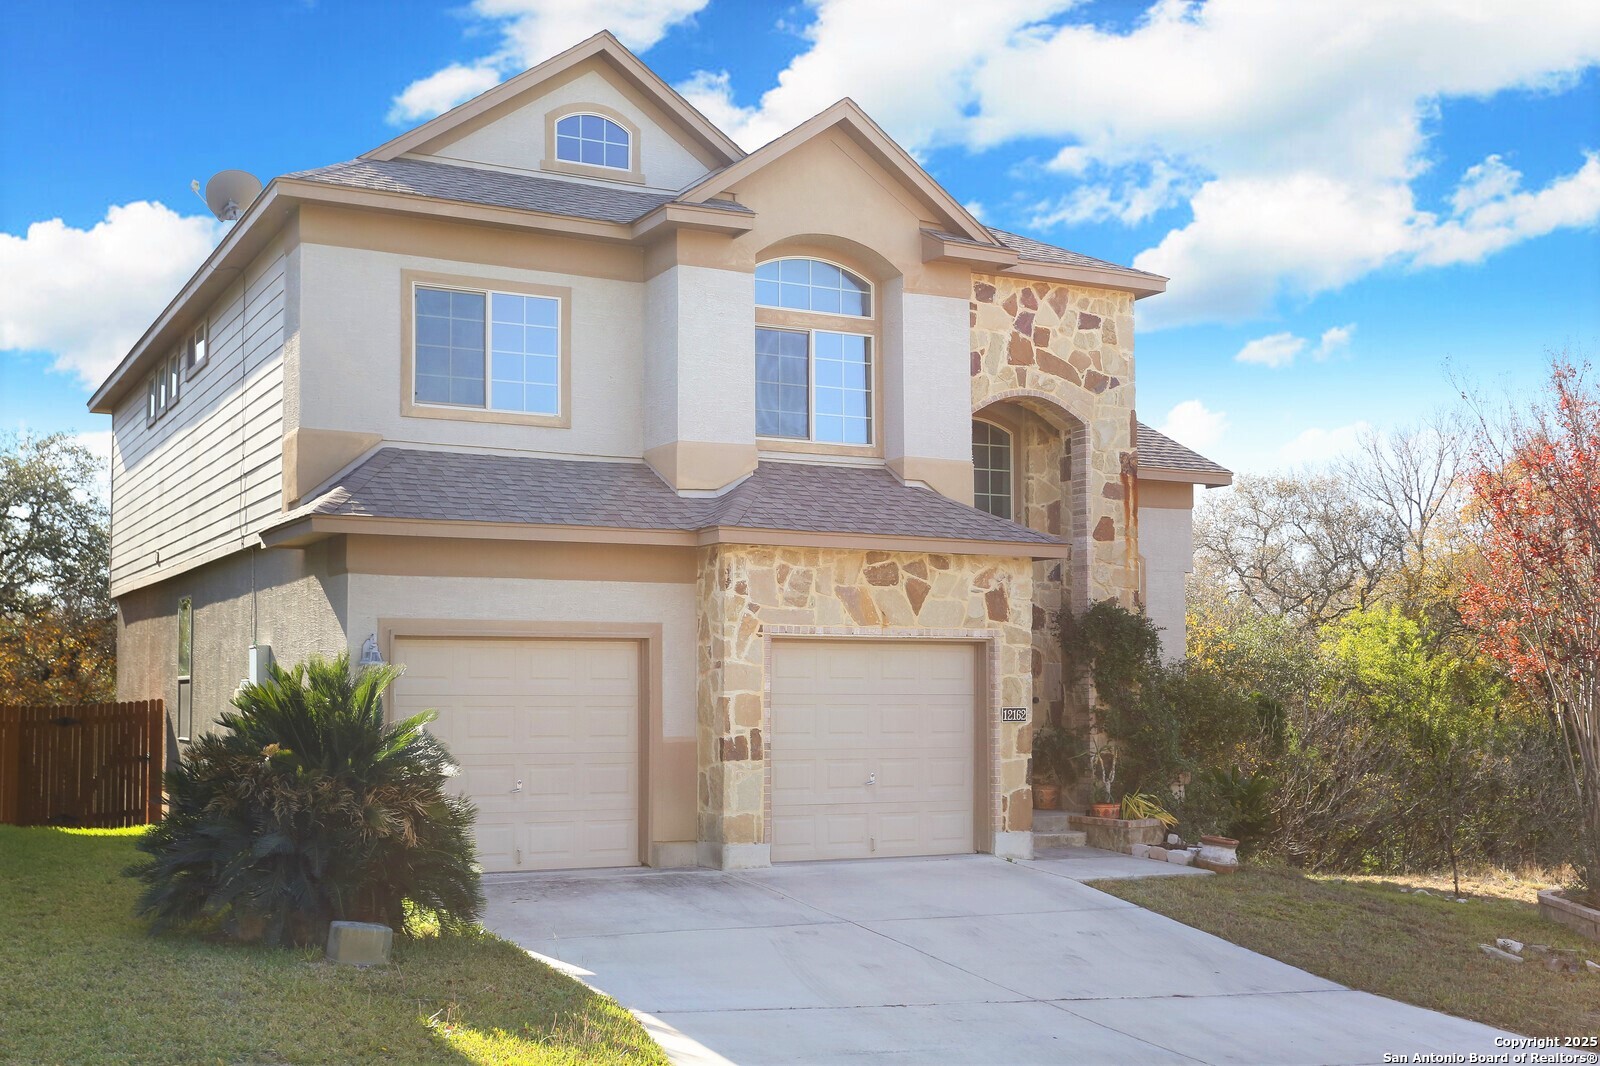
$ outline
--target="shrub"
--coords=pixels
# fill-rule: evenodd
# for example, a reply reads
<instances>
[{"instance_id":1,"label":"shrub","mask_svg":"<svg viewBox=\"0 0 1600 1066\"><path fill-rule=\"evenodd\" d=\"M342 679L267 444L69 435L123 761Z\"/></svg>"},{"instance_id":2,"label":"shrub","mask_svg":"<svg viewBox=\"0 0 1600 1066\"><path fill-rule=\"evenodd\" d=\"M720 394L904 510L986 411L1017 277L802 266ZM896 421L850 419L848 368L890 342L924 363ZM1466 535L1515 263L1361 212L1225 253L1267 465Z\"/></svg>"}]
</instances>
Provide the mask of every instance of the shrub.
<instances>
[{"instance_id":1,"label":"shrub","mask_svg":"<svg viewBox=\"0 0 1600 1066\"><path fill-rule=\"evenodd\" d=\"M305 944L322 940L332 920L373 921L403 929L406 905L433 912L448 926L474 920L483 904L471 833L472 807L445 791L456 764L424 727L435 715L430 711L386 726L380 697L399 672L390 666L367 668L352 677L347 656L315 658L288 671L275 665L267 682L245 686L232 702L238 712L221 715L219 731L197 737L167 779L169 813L137 844L150 858L127 871L145 883L137 911L153 919L153 931L194 923L214 924L239 939Z\"/></svg>"}]
</instances>

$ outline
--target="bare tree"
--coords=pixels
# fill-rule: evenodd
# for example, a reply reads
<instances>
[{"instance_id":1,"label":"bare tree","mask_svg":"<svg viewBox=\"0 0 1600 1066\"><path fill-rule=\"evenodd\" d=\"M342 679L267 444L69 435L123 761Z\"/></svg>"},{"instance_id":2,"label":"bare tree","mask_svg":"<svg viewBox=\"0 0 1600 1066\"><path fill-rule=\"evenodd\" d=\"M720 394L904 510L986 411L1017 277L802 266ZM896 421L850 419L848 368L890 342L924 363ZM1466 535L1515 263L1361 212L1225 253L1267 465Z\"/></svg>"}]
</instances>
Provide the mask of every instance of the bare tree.
<instances>
[{"instance_id":1,"label":"bare tree","mask_svg":"<svg viewBox=\"0 0 1600 1066\"><path fill-rule=\"evenodd\" d=\"M1208 501L1195 520L1196 570L1201 583L1221 587L1230 595L1245 597L1260 612L1284 617L1305 628L1315 628L1367 604L1398 565L1403 543L1390 516L1361 497L1347 479L1327 473L1296 476L1241 476L1228 495Z\"/></svg>"},{"instance_id":2,"label":"bare tree","mask_svg":"<svg viewBox=\"0 0 1600 1066\"><path fill-rule=\"evenodd\" d=\"M1435 613L1428 609L1440 601L1441 568L1456 552L1467 436L1459 415L1446 412L1420 424L1386 432L1368 430L1361 435L1357 452L1334 463L1332 473L1345 481L1355 498L1387 519L1388 529L1397 542L1392 547L1392 576L1396 584L1394 599L1407 614Z\"/></svg>"}]
</instances>

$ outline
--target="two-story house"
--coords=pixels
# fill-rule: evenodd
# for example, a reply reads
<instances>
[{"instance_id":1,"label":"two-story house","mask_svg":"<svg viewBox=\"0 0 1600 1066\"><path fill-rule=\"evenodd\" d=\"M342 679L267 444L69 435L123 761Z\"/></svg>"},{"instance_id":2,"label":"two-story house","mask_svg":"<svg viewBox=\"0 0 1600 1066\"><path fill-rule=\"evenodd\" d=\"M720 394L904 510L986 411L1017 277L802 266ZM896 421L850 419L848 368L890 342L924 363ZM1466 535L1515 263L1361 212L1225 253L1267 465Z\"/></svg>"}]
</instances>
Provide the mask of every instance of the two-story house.
<instances>
[{"instance_id":1,"label":"two-story house","mask_svg":"<svg viewBox=\"0 0 1600 1066\"><path fill-rule=\"evenodd\" d=\"M849 99L746 154L608 34L601 34L351 161L273 179L91 400L114 417L112 592L119 606L119 695L168 699L174 744L207 727L268 652L282 663L342 651L403 665L390 713L437 708L436 729L462 763L461 789L477 803L480 857L486 871L620 865L747 867L783 860L985 851L1016 857L1030 852L1029 723L1060 711L1060 657L1049 621L1058 607L1107 597L1147 603L1180 652L1192 486L1227 482L1227 472L1134 421L1134 303L1162 291L1166 280L982 225Z\"/></svg>"}]
</instances>

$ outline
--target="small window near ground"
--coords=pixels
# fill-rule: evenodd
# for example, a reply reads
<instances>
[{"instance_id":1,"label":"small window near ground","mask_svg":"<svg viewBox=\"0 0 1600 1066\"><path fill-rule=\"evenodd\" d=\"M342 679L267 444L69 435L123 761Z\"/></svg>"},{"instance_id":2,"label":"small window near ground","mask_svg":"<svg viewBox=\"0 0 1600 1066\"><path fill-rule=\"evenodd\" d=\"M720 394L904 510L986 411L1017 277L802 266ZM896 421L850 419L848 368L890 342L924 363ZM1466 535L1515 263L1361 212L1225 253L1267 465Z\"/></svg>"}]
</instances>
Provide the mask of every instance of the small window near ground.
<instances>
[{"instance_id":1,"label":"small window near ground","mask_svg":"<svg viewBox=\"0 0 1600 1066\"><path fill-rule=\"evenodd\" d=\"M1013 519L1014 475L1012 440L1010 433L988 422L974 420L972 424L974 476L974 502L976 507L1000 518Z\"/></svg>"},{"instance_id":2,"label":"small window near ground","mask_svg":"<svg viewBox=\"0 0 1600 1066\"><path fill-rule=\"evenodd\" d=\"M556 159L563 161L622 170L631 170L631 145L629 132L617 123L596 114L575 114L561 118L556 125Z\"/></svg>"},{"instance_id":3,"label":"small window near ground","mask_svg":"<svg viewBox=\"0 0 1600 1066\"><path fill-rule=\"evenodd\" d=\"M192 599L185 597L179 601L177 644L177 689L173 720L173 725L180 741L186 742L191 739L193 722L192 688L193 614Z\"/></svg>"}]
</instances>

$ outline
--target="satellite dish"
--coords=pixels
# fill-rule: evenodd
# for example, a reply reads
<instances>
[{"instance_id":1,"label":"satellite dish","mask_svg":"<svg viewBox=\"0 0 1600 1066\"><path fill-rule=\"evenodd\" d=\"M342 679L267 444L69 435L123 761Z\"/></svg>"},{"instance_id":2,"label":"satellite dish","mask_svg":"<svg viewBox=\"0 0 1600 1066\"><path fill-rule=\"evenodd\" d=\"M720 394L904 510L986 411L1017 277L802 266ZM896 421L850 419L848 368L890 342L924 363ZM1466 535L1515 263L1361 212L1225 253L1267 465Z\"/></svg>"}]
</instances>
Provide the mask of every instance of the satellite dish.
<instances>
[{"instance_id":1,"label":"satellite dish","mask_svg":"<svg viewBox=\"0 0 1600 1066\"><path fill-rule=\"evenodd\" d=\"M245 171L232 169L219 172L207 182L204 198L209 208L217 219L230 222L238 219L259 194L263 186L259 179Z\"/></svg>"}]
</instances>

